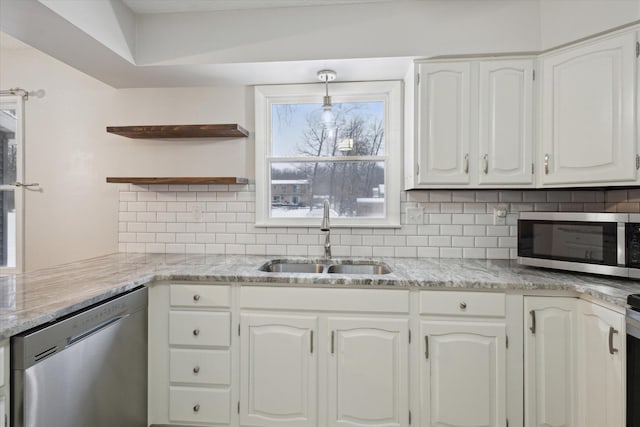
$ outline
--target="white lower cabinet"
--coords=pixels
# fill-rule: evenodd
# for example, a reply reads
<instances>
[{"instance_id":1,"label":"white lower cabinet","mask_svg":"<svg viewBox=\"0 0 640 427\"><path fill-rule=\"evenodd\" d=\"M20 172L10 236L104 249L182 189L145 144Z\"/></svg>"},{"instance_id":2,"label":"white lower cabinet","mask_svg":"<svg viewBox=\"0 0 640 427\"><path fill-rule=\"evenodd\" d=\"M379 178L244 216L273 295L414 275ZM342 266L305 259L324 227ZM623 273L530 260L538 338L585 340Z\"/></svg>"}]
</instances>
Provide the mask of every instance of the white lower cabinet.
<instances>
[{"instance_id":1,"label":"white lower cabinet","mask_svg":"<svg viewBox=\"0 0 640 427\"><path fill-rule=\"evenodd\" d=\"M623 314L587 301L579 301L578 306L579 325L578 340L578 383L579 391L578 420L577 425L581 427L625 427L626 395L625 389L626 367L626 339L625 318Z\"/></svg>"},{"instance_id":2,"label":"white lower cabinet","mask_svg":"<svg viewBox=\"0 0 640 427\"><path fill-rule=\"evenodd\" d=\"M524 336L525 427L567 427L576 426L577 402L576 368L577 308L578 299L574 298L552 297L525 297L524 302L525 328Z\"/></svg>"},{"instance_id":3,"label":"white lower cabinet","mask_svg":"<svg viewBox=\"0 0 640 427\"><path fill-rule=\"evenodd\" d=\"M506 343L505 294L474 292L427 292L421 292L420 311L423 318L420 324L420 379L421 427L462 427L466 426L489 427L506 426Z\"/></svg>"},{"instance_id":4,"label":"white lower cabinet","mask_svg":"<svg viewBox=\"0 0 640 427\"><path fill-rule=\"evenodd\" d=\"M244 426L383 427L409 427L409 290L291 288L247 287L240 290L240 425Z\"/></svg>"},{"instance_id":5,"label":"white lower cabinet","mask_svg":"<svg viewBox=\"0 0 640 427\"><path fill-rule=\"evenodd\" d=\"M409 405L408 400L408 319L337 318L329 317L328 323L331 339L330 343L328 400L329 426L408 426Z\"/></svg>"},{"instance_id":6,"label":"white lower cabinet","mask_svg":"<svg viewBox=\"0 0 640 427\"><path fill-rule=\"evenodd\" d=\"M232 409L232 375L233 353L231 347L231 287L205 284L180 284L158 283L150 288L149 297L149 370L148 381L149 387L148 424L172 425L231 426L235 413Z\"/></svg>"},{"instance_id":7,"label":"white lower cabinet","mask_svg":"<svg viewBox=\"0 0 640 427\"><path fill-rule=\"evenodd\" d=\"M263 427L446 427L625 427L625 321L623 312L584 300L568 297L509 295L488 291L307 288L297 287L241 286L233 290L225 285L159 283L151 287L149 313L149 424L170 425ZM0 360L5 359L0 376L0 411L8 410L8 340L0 344ZM524 387L524 414L521 402Z\"/></svg>"},{"instance_id":8,"label":"white lower cabinet","mask_svg":"<svg viewBox=\"0 0 640 427\"><path fill-rule=\"evenodd\" d=\"M277 426L317 426L317 390L318 360L316 340L318 320L316 316L243 313L240 320L241 328L241 358L240 367L241 387L240 421L242 425Z\"/></svg>"}]
</instances>

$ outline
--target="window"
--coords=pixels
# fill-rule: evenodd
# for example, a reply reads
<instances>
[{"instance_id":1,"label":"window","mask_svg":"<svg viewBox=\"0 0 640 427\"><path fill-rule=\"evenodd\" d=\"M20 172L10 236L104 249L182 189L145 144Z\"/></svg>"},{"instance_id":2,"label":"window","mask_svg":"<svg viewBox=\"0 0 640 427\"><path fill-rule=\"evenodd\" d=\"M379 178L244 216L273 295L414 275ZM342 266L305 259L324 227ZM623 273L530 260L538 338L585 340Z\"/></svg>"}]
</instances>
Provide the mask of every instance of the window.
<instances>
[{"instance_id":1,"label":"window","mask_svg":"<svg viewBox=\"0 0 640 427\"><path fill-rule=\"evenodd\" d=\"M22 123L23 101L20 96L1 96L0 101L0 272L20 272L22 268L22 209L23 189L17 189L16 182L21 180L22 172Z\"/></svg>"},{"instance_id":2,"label":"window","mask_svg":"<svg viewBox=\"0 0 640 427\"><path fill-rule=\"evenodd\" d=\"M398 227L400 220L400 169L402 140L401 82L367 82L363 83L330 83L329 90L332 100L332 117L328 120L322 117L322 98L325 90L323 84L271 86L258 86L255 90L256 130L256 221L258 226L319 226L324 200L329 200L332 226L365 227Z\"/></svg>"}]
</instances>

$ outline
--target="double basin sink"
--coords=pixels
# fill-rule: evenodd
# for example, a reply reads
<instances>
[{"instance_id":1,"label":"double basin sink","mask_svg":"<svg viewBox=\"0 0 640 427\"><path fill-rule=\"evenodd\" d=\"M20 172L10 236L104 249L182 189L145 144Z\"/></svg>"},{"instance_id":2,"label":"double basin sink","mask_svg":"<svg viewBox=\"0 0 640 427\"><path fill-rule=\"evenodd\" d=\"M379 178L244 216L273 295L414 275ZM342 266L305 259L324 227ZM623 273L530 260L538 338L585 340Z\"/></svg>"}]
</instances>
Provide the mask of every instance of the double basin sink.
<instances>
[{"instance_id":1,"label":"double basin sink","mask_svg":"<svg viewBox=\"0 0 640 427\"><path fill-rule=\"evenodd\" d=\"M383 262L364 260L341 260L337 261L333 260L326 261L310 260L290 260L272 260L262 265L259 269L260 271L276 273L304 273L327 274L349 274L372 275L381 275L391 273L391 269Z\"/></svg>"}]
</instances>

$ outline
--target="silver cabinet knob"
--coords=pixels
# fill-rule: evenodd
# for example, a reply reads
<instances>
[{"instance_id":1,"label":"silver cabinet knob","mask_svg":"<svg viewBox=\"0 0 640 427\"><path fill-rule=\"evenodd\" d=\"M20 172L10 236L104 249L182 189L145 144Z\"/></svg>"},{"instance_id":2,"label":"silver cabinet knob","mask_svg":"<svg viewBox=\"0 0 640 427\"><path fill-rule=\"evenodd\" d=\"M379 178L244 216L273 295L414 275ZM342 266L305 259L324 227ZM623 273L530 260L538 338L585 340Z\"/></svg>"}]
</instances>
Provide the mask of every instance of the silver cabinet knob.
<instances>
[{"instance_id":1,"label":"silver cabinet knob","mask_svg":"<svg viewBox=\"0 0 640 427\"><path fill-rule=\"evenodd\" d=\"M461 310L465 310L467 307L467 306L466 302L461 302L459 305L459 306Z\"/></svg>"},{"instance_id":2,"label":"silver cabinet knob","mask_svg":"<svg viewBox=\"0 0 640 427\"><path fill-rule=\"evenodd\" d=\"M200 332L199 329L194 329L193 331L193 335L196 336L198 336Z\"/></svg>"},{"instance_id":3,"label":"silver cabinet knob","mask_svg":"<svg viewBox=\"0 0 640 427\"><path fill-rule=\"evenodd\" d=\"M201 405L198 404L194 405L193 410L195 412L199 412L200 408L200 406Z\"/></svg>"},{"instance_id":4,"label":"silver cabinet knob","mask_svg":"<svg viewBox=\"0 0 640 427\"><path fill-rule=\"evenodd\" d=\"M196 302L198 302L200 299L200 295L196 294L193 297L193 301Z\"/></svg>"},{"instance_id":5,"label":"silver cabinet knob","mask_svg":"<svg viewBox=\"0 0 640 427\"><path fill-rule=\"evenodd\" d=\"M193 373L198 374L200 370L200 367L199 366L195 366L193 369Z\"/></svg>"}]
</instances>

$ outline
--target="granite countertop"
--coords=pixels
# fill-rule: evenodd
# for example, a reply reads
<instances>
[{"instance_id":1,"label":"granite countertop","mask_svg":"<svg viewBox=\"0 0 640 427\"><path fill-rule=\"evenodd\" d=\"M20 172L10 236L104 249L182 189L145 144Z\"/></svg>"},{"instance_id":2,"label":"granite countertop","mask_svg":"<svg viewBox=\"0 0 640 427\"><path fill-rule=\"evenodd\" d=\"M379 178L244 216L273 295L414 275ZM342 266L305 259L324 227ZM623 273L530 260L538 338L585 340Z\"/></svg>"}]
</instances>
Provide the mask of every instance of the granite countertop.
<instances>
[{"instance_id":1,"label":"granite countertop","mask_svg":"<svg viewBox=\"0 0 640 427\"><path fill-rule=\"evenodd\" d=\"M622 307L626 307L626 299L629 294L640 293L640 281L610 278L584 274L563 272L520 266L513 261L493 260L379 258L391 267L393 273L379 276L359 275L268 273L259 271L257 267L275 257L224 255L145 254L119 253L76 262L20 275L0 276L0 340L48 322L133 288L158 280L179 280L287 286L378 287L409 288L436 288L569 291L588 295Z\"/></svg>"}]
</instances>

